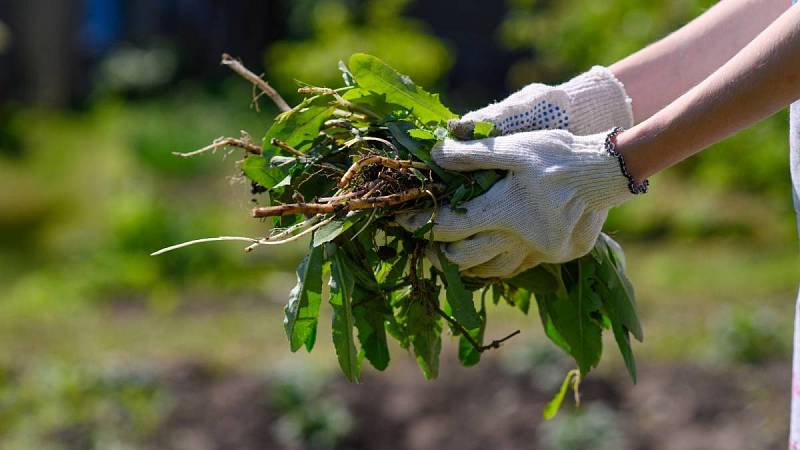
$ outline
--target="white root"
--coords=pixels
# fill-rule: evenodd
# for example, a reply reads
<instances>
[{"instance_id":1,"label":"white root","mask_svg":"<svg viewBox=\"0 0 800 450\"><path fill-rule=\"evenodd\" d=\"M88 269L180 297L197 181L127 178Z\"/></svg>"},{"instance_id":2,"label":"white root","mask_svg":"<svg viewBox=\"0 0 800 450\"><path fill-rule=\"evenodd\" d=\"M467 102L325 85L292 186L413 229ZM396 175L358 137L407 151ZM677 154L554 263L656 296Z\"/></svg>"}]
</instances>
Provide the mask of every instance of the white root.
<instances>
[{"instance_id":1,"label":"white root","mask_svg":"<svg viewBox=\"0 0 800 450\"><path fill-rule=\"evenodd\" d=\"M245 252L251 252L257 247L261 245L279 245L294 241L331 222L336 216L332 216L304 230L296 235L280 240L259 239L254 242L249 246L245 248Z\"/></svg>"},{"instance_id":2,"label":"white root","mask_svg":"<svg viewBox=\"0 0 800 450\"><path fill-rule=\"evenodd\" d=\"M233 236L222 236L218 237L198 239L178 244L161 249L155 252L151 253L151 256L155 256L172 251L178 249L201 243L209 242L224 241L235 241L258 242L259 240L254 238Z\"/></svg>"}]
</instances>

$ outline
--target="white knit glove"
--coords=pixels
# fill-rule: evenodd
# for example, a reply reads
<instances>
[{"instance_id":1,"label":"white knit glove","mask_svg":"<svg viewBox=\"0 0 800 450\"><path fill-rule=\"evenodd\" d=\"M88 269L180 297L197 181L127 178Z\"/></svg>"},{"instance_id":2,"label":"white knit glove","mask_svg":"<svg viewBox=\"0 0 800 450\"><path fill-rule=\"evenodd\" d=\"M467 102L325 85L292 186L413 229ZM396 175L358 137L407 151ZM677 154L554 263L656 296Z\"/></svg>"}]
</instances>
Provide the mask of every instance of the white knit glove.
<instances>
[{"instance_id":1,"label":"white knit glove","mask_svg":"<svg viewBox=\"0 0 800 450\"><path fill-rule=\"evenodd\" d=\"M593 247L610 208L632 198L626 178L622 174L618 161L603 148L607 132L588 136L577 136L563 130L550 130L519 133L511 135L472 141L447 140L432 150L433 160L445 169L460 171L487 169L507 170L507 175L482 195L462 204L467 213L458 213L444 206L437 212L432 230L433 240L445 243L440 246L446 258L457 265L465 275L482 278L509 277L542 263L564 263L588 253ZM396 217L397 222L411 232L424 225L431 217L431 210Z\"/></svg>"},{"instance_id":2,"label":"white knit glove","mask_svg":"<svg viewBox=\"0 0 800 450\"><path fill-rule=\"evenodd\" d=\"M630 99L627 95L623 86L608 69L601 66L595 66L591 70L555 87L537 83L529 85L501 101L464 115L461 119L452 121L449 125L451 133L461 139L471 139L476 122L487 121L492 122L495 127L493 134L506 135L521 131L553 129L565 129L577 135L593 134L616 127L628 128L633 125L633 117Z\"/></svg>"}]
</instances>

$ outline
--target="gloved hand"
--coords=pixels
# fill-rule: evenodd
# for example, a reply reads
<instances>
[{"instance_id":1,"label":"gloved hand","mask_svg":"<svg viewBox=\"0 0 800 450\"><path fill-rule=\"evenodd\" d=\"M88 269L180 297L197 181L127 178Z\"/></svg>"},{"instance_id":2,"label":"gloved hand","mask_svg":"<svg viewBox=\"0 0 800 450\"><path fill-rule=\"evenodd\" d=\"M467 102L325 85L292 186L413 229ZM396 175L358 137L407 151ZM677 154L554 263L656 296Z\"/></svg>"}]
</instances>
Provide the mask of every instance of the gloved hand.
<instances>
[{"instance_id":1,"label":"gloved hand","mask_svg":"<svg viewBox=\"0 0 800 450\"><path fill-rule=\"evenodd\" d=\"M564 263L588 253L593 247L610 208L616 206L633 197L628 187L628 181L622 174L618 160L603 148L607 132L588 136L577 136L562 130L550 130L519 133L511 135L472 141L447 140L432 150L433 160L445 169L460 171L487 169L507 170L507 175L482 195L462 204L467 213L458 213L444 206L437 212L432 230L433 240L442 242L441 248L445 258L458 265L464 275L483 278L510 277L541 263ZM431 210L396 217L397 222L411 232L424 225L431 217Z\"/></svg>"},{"instance_id":2,"label":"gloved hand","mask_svg":"<svg viewBox=\"0 0 800 450\"><path fill-rule=\"evenodd\" d=\"M595 66L591 70L555 87L537 83L529 85L500 102L489 105L483 108L466 114L460 119L451 121L449 128L452 134L461 139L472 139L475 123L483 121L489 121L495 124L494 134L505 135L521 131L553 129L565 129L577 135L587 135L601 132L616 127L628 128L634 125L630 99L627 95L623 85L603 66Z\"/></svg>"}]
</instances>

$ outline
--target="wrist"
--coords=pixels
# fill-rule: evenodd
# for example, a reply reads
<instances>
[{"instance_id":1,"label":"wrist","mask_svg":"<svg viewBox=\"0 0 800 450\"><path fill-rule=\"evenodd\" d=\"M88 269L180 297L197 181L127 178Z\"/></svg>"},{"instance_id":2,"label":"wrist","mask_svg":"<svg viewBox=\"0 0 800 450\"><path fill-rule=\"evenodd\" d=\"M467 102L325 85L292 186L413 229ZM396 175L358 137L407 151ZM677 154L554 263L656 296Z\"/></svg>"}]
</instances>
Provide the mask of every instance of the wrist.
<instances>
[{"instance_id":1,"label":"wrist","mask_svg":"<svg viewBox=\"0 0 800 450\"><path fill-rule=\"evenodd\" d=\"M651 161L647 157L647 152L642 151L642 148L647 145L647 136L642 134L639 129L635 128L623 131L616 136L616 151L621 155L625 162L627 170L629 174L635 182L641 183L651 176L655 173Z\"/></svg>"}]
</instances>

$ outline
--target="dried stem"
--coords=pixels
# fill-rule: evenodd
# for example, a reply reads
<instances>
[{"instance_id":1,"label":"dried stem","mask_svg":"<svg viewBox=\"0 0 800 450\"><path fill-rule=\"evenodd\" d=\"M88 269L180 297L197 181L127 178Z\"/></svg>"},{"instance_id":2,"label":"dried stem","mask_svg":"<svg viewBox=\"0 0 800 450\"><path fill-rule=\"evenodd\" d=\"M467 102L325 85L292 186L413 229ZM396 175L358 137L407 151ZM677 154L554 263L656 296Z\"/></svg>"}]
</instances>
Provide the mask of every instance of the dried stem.
<instances>
[{"instance_id":1,"label":"dried stem","mask_svg":"<svg viewBox=\"0 0 800 450\"><path fill-rule=\"evenodd\" d=\"M377 155L374 155L360 160L352 164L339 181L339 187L343 188L348 185L354 176L364 167L371 164L379 164L389 168L396 169L416 168L426 170L430 168L427 164L420 162L408 160L397 160Z\"/></svg>"},{"instance_id":2,"label":"dried stem","mask_svg":"<svg viewBox=\"0 0 800 450\"><path fill-rule=\"evenodd\" d=\"M504 342L521 333L521 331L517 330L505 337L498 340L493 340L490 344L482 345L472 336L469 333L463 326L463 325L450 316L437 305L435 308L435 312L443 318L455 328L459 331L460 335L464 337L480 354L487 350L499 348L502 344Z\"/></svg>"},{"instance_id":3,"label":"dried stem","mask_svg":"<svg viewBox=\"0 0 800 450\"><path fill-rule=\"evenodd\" d=\"M399 153L397 147L389 141L384 139L372 136L357 136L344 144L344 147L349 147L354 144L359 142L368 141L373 141L382 143L392 149L395 153Z\"/></svg>"},{"instance_id":4,"label":"dried stem","mask_svg":"<svg viewBox=\"0 0 800 450\"><path fill-rule=\"evenodd\" d=\"M274 102L274 103L283 113L292 109L288 104L275 89L270 86L265 80L248 69L238 60L223 52L221 64L227 66L232 70L255 85Z\"/></svg>"},{"instance_id":5,"label":"dried stem","mask_svg":"<svg viewBox=\"0 0 800 450\"><path fill-rule=\"evenodd\" d=\"M280 148L288 153L301 158L307 158L308 156L286 143L276 138L272 138L269 143Z\"/></svg>"},{"instance_id":6,"label":"dried stem","mask_svg":"<svg viewBox=\"0 0 800 450\"><path fill-rule=\"evenodd\" d=\"M191 157L196 155L228 146L241 148L252 154L262 155L262 148L254 144L243 139L229 138L222 138L222 137L215 140L212 144L194 151L182 153L183 152L173 152L173 155L184 157Z\"/></svg>"},{"instance_id":7,"label":"dried stem","mask_svg":"<svg viewBox=\"0 0 800 450\"><path fill-rule=\"evenodd\" d=\"M383 208L415 200L428 195L426 191L420 188L413 188L400 193L364 199L356 199L341 203L336 204L326 203L301 203L289 204L267 207L257 207L253 209L251 213L253 217L258 218L296 214L327 214L342 211ZM442 187L438 185L434 185L431 189L441 189Z\"/></svg>"},{"instance_id":8,"label":"dried stem","mask_svg":"<svg viewBox=\"0 0 800 450\"><path fill-rule=\"evenodd\" d=\"M316 94L329 95L333 96L340 105L352 111L356 111L374 118L380 120L381 116L367 108L362 106L356 105L342 97L336 90L329 88L309 86L298 88L298 93L303 94Z\"/></svg>"},{"instance_id":9,"label":"dried stem","mask_svg":"<svg viewBox=\"0 0 800 450\"><path fill-rule=\"evenodd\" d=\"M352 198L361 196L365 192L364 188L359 190L344 194L328 197L321 197L317 199L318 202L327 203L333 203Z\"/></svg>"}]
</instances>

